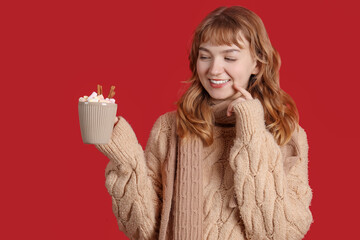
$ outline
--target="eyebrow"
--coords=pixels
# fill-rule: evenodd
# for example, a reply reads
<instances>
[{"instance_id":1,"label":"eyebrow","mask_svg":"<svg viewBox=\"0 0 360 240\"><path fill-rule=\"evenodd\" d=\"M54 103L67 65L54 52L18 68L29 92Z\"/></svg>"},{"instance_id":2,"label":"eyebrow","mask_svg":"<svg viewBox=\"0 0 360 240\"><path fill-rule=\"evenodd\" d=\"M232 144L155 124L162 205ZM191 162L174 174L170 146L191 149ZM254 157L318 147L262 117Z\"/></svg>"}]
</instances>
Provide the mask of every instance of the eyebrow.
<instances>
[{"instance_id":1,"label":"eyebrow","mask_svg":"<svg viewBox=\"0 0 360 240\"><path fill-rule=\"evenodd\" d=\"M236 49L227 49L225 50L224 50L220 53L226 53L236 51L236 52L240 52L240 50ZM209 51L208 49L203 47L199 47L199 50L202 50L210 53L210 49Z\"/></svg>"}]
</instances>

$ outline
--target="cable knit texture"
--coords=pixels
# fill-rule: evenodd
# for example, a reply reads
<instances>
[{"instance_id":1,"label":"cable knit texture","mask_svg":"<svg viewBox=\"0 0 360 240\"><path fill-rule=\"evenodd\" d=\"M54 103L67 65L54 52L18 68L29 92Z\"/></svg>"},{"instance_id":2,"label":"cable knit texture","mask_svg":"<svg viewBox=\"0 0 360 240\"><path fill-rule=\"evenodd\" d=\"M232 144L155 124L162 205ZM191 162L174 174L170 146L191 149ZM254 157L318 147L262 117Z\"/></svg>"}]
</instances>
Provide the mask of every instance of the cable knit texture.
<instances>
[{"instance_id":1,"label":"cable knit texture","mask_svg":"<svg viewBox=\"0 0 360 240\"><path fill-rule=\"evenodd\" d=\"M131 239L219 239L223 240L232 239L277 239L302 239L309 229L313 219L309 208L312 197L312 191L308 182L308 144L306 132L299 126L299 131L295 131L289 143L280 147L265 126L263 106L257 98L239 103L234 107L235 124L228 126L215 126L214 143L206 148L191 144L181 145L175 133L175 111L162 115L155 121L144 152L131 127L124 118L119 117L119 122L115 125L111 140L108 144L94 145L110 159L105 171L106 187L112 198L113 211L117 219L119 228ZM202 180L201 184L188 184L187 188L194 192L184 203L176 199L180 193L179 182L182 176L179 176L179 169L191 163L192 174L200 174ZM192 151L196 154L194 158L202 160L195 165L192 158L185 159L180 157L179 152ZM185 218L181 218L181 213L177 212L185 204L189 210ZM202 215L192 212L195 206L202 207ZM196 218L201 216L202 221ZM199 223L202 227L198 228Z\"/></svg>"}]
</instances>

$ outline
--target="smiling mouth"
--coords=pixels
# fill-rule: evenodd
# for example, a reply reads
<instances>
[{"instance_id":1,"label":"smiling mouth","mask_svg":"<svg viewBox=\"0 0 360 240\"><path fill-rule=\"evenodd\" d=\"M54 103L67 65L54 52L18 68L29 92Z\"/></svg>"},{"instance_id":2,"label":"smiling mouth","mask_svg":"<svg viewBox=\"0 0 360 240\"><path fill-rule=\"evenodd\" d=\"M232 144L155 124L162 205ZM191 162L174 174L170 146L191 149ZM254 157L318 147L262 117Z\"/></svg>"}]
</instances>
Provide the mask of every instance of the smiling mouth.
<instances>
[{"instance_id":1,"label":"smiling mouth","mask_svg":"<svg viewBox=\"0 0 360 240\"><path fill-rule=\"evenodd\" d=\"M216 84L222 84L226 83L230 81L230 79L222 80L217 80L209 79L211 83Z\"/></svg>"}]
</instances>

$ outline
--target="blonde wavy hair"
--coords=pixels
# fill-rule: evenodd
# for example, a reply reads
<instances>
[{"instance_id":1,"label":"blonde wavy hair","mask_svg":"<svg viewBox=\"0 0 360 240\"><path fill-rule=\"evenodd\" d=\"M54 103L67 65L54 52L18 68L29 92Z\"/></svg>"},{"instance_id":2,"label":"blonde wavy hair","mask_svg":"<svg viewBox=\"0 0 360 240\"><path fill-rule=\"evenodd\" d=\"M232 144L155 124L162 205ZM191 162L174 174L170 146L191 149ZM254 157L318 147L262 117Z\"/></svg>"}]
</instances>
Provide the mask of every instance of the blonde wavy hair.
<instances>
[{"instance_id":1,"label":"blonde wavy hair","mask_svg":"<svg viewBox=\"0 0 360 240\"><path fill-rule=\"evenodd\" d=\"M257 61L259 68L259 73L255 75L251 74L247 90L253 97L260 100L264 109L266 127L272 134L280 146L286 144L291 138L293 132L299 123L299 115L294 99L280 88L279 81L279 71L281 63L280 56L276 49L272 46L264 25L260 17L251 11L241 6L232 6L230 7L219 7L207 15L198 26L193 35L192 43L189 55L190 67L192 75L185 83L191 84L182 96L177 103L177 134L182 138L195 135L201 138L205 145L211 145L213 141L214 118L209 103L210 96L202 85L198 76L196 67L199 49L200 44L209 41L213 44L218 45L229 45L234 44L241 48L238 42L239 30L249 43L251 53Z\"/></svg>"}]
</instances>

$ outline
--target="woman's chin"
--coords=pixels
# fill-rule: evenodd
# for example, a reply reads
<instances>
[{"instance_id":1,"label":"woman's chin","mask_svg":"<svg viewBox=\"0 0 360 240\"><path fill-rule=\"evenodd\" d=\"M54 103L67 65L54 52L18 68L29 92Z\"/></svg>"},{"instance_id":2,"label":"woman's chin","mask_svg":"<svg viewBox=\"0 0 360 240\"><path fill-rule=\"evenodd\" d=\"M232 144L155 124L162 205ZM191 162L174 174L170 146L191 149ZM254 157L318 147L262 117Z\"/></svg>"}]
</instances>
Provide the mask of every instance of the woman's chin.
<instances>
[{"instance_id":1,"label":"woman's chin","mask_svg":"<svg viewBox=\"0 0 360 240\"><path fill-rule=\"evenodd\" d=\"M215 103L216 104L221 102L226 101L230 99L231 99L232 96L215 96L211 97L211 102Z\"/></svg>"},{"instance_id":2,"label":"woman's chin","mask_svg":"<svg viewBox=\"0 0 360 240\"><path fill-rule=\"evenodd\" d=\"M232 93L224 95L213 96L212 98L218 100L232 100L238 98L242 95L240 92L236 92Z\"/></svg>"}]
</instances>

